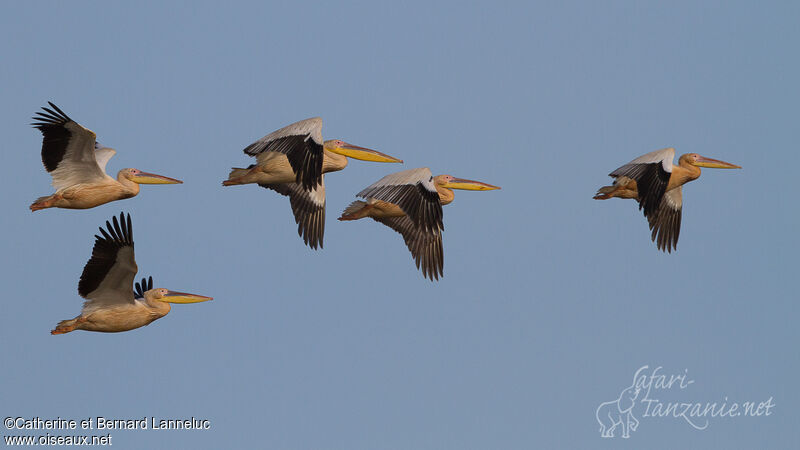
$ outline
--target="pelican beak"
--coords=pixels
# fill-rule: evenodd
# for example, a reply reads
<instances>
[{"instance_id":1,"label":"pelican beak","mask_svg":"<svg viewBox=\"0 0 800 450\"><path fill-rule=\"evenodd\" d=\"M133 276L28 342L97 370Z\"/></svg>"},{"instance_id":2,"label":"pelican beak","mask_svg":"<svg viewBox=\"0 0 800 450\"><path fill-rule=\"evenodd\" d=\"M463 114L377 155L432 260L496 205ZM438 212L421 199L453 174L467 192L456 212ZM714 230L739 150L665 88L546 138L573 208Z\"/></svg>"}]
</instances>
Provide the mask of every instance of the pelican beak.
<instances>
[{"instance_id":1,"label":"pelican beak","mask_svg":"<svg viewBox=\"0 0 800 450\"><path fill-rule=\"evenodd\" d=\"M483 191L501 189L500 187L477 181L465 179L455 178L454 179L443 185L443 187L452 189L473 190Z\"/></svg>"},{"instance_id":2,"label":"pelican beak","mask_svg":"<svg viewBox=\"0 0 800 450\"><path fill-rule=\"evenodd\" d=\"M741 166L718 160L699 156L693 165L701 167L711 168L730 169L740 169Z\"/></svg>"},{"instance_id":3,"label":"pelican beak","mask_svg":"<svg viewBox=\"0 0 800 450\"><path fill-rule=\"evenodd\" d=\"M328 149L333 152L347 157L367 161L391 163L403 163L403 160L399 159L393 157L371 149L353 145L345 142L342 146Z\"/></svg>"},{"instance_id":4,"label":"pelican beak","mask_svg":"<svg viewBox=\"0 0 800 450\"><path fill-rule=\"evenodd\" d=\"M168 291L167 293L161 300L165 302L172 303L178 303L183 304L204 302L214 299L210 297L192 294L174 291Z\"/></svg>"},{"instance_id":5,"label":"pelican beak","mask_svg":"<svg viewBox=\"0 0 800 450\"><path fill-rule=\"evenodd\" d=\"M183 182L179 180L168 177L150 173L144 172L140 172L133 176L132 180L138 184L182 184Z\"/></svg>"}]
</instances>

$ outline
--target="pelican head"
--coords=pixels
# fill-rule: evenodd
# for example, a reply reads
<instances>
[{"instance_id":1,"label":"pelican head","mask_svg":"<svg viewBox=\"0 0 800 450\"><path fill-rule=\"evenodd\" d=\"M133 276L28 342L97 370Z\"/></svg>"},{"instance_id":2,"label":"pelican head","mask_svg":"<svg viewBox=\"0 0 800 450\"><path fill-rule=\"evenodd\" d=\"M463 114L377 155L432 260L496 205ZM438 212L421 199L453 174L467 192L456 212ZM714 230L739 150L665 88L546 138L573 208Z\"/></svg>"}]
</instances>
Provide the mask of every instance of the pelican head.
<instances>
[{"instance_id":1,"label":"pelican head","mask_svg":"<svg viewBox=\"0 0 800 450\"><path fill-rule=\"evenodd\" d=\"M162 288L155 289L152 289L144 292L144 297L150 301L159 301L161 302L181 304L196 303L212 300L214 298L205 296L174 291Z\"/></svg>"},{"instance_id":2,"label":"pelican head","mask_svg":"<svg viewBox=\"0 0 800 450\"><path fill-rule=\"evenodd\" d=\"M183 182L179 180L164 176L146 172L133 168L122 169L123 176L128 179L138 184L182 184Z\"/></svg>"},{"instance_id":3,"label":"pelican head","mask_svg":"<svg viewBox=\"0 0 800 450\"><path fill-rule=\"evenodd\" d=\"M434 178L434 182L440 186L446 188L451 189L474 190L483 191L501 189L500 187L477 181L465 179L457 178L450 175L439 175Z\"/></svg>"},{"instance_id":4,"label":"pelican head","mask_svg":"<svg viewBox=\"0 0 800 450\"><path fill-rule=\"evenodd\" d=\"M403 160L398 159L374 150L354 145L337 139L324 141L323 148L331 152L348 157L361 160L377 162L396 163L403 163Z\"/></svg>"},{"instance_id":5,"label":"pelican head","mask_svg":"<svg viewBox=\"0 0 800 450\"><path fill-rule=\"evenodd\" d=\"M730 169L740 169L741 166L718 160L705 157L695 153L682 155L681 159L685 159L688 163L694 166L701 167L709 168Z\"/></svg>"}]
</instances>

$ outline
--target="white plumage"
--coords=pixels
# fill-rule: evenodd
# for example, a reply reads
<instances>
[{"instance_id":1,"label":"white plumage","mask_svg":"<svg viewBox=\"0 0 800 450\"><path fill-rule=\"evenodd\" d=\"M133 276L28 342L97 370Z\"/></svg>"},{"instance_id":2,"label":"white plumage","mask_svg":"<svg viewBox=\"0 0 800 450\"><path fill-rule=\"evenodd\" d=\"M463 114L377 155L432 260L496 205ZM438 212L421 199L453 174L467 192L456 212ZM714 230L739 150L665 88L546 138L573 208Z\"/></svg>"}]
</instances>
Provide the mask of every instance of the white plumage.
<instances>
[{"instance_id":1,"label":"white plumage","mask_svg":"<svg viewBox=\"0 0 800 450\"><path fill-rule=\"evenodd\" d=\"M668 191L664 195L664 203L669 207L674 210L680 211L682 208L682 185Z\"/></svg>"},{"instance_id":2,"label":"white plumage","mask_svg":"<svg viewBox=\"0 0 800 450\"><path fill-rule=\"evenodd\" d=\"M248 155L254 156L268 149L270 143L286 137L295 136L307 136L319 146L323 145L323 140L321 131L322 125L322 118L318 117L308 118L289 125L268 134L246 148L245 151Z\"/></svg>"},{"instance_id":3,"label":"white plumage","mask_svg":"<svg viewBox=\"0 0 800 450\"><path fill-rule=\"evenodd\" d=\"M633 160L624 166L623 167L636 164L648 164L661 162L663 169L667 172L671 174L675 152L675 148L665 148L654 151L641 156Z\"/></svg>"},{"instance_id":4,"label":"white plumage","mask_svg":"<svg viewBox=\"0 0 800 450\"><path fill-rule=\"evenodd\" d=\"M101 146L100 144L96 143L95 146L95 158L97 164L103 172L103 173L107 175L106 171L106 167L108 162L116 153L114 149Z\"/></svg>"},{"instance_id":5,"label":"white plumage","mask_svg":"<svg viewBox=\"0 0 800 450\"><path fill-rule=\"evenodd\" d=\"M410 185L421 184L428 192L437 193L433 180L433 175L428 167L420 168L411 169L394 173L385 176L361 191L357 195L363 197L370 196L369 192L382 188L392 186Z\"/></svg>"}]
</instances>

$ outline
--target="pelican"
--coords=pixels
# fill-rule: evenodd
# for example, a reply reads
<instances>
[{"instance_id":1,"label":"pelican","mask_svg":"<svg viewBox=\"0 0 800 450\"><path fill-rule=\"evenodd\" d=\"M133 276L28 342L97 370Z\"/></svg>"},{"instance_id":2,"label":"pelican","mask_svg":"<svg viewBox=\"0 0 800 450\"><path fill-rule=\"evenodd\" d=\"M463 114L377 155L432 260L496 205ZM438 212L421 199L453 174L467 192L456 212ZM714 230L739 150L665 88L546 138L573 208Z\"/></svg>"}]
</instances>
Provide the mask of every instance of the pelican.
<instances>
[{"instance_id":1,"label":"pelican","mask_svg":"<svg viewBox=\"0 0 800 450\"><path fill-rule=\"evenodd\" d=\"M97 142L95 133L72 120L53 103L48 102L52 109L45 107L32 118L37 122L31 124L43 133L42 160L45 168L52 177L52 183L56 190L55 194L38 198L29 208L33 211L54 207L73 209L89 209L112 201L135 197L139 192L139 184L177 184L182 182L175 179L130 168L120 169L116 180L107 175L105 171L106 164L116 152L113 148L104 147Z\"/></svg>"},{"instance_id":2,"label":"pelican","mask_svg":"<svg viewBox=\"0 0 800 450\"><path fill-rule=\"evenodd\" d=\"M455 197L452 189L475 190L482 191L500 189L500 187L477 181L458 178L448 175L439 175L434 177L429 168L419 168L389 174L360 192L356 195L367 201L355 201L346 208L338 220L342 221L353 220L369 217L391 228L401 234L416 263L417 269L421 268L423 275L433 281L443 275L443 261L444 257L442 243L443 219L442 206L451 203Z\"/></svg>"},{"instance_id":3,"label":"pelican","mask_svg":"<svg viewBox=\"0 0 800 450\"><path fill-rule=\"evenodd\" d=\"M173 291L161 288L154 289L152 277L137 284L134 293L133 282L138 269L135 261L133 235L130 215L120 214L120 220L113 216L113 225L106 220L107 231L100 227L101 236L95 235L95 241L90 260L86 263L78 285L78 292L86 301L79 316L59 322L51 334L62 334L77 330L104 332L122 332L145 326L169 313L171 309L170 303L194 303L213 300L209 297Z\"/></svg>"},{"instance_id":4,"label":"pelican","mask_svg":"<svg viewBox=\"0 0 800 450\"><path fill-rule=\"evenodd\" d=\"M656 243L659 250L670 252L676 248L680 230L682 206L682 186L700 177L701 173L700 167L727 169L737 169L742 167L737 165L691 153L680 156L678 165L673 165L675 148L666 148L645 154L622 166L608 175L614 178L613 185L601 187L593 198L599 200L603 200L615 197L637 199L639 206L649 223L649 227L652 232L651 239Z\"/></svg>"},{"instance_id":5,"label":"pelican","mask_svg":"<svg viewBox=\"0 0 800 450\"><path fill-rule=\"evenodd\" d=\"M323 246L326 201L325 196L324 173L339 171L345 168L348 163L347 157L367 161L394 163L403 163L401 160L374 150L357 146L337 139L322 141L322 118L316 117L294 123L271 133L258 140L244 149L245 154L256 157L256 163L246 168L233 168L223 186L255 183L289 197L299 234L307 245L314 249Z\"/></svg>"}]
</instances>

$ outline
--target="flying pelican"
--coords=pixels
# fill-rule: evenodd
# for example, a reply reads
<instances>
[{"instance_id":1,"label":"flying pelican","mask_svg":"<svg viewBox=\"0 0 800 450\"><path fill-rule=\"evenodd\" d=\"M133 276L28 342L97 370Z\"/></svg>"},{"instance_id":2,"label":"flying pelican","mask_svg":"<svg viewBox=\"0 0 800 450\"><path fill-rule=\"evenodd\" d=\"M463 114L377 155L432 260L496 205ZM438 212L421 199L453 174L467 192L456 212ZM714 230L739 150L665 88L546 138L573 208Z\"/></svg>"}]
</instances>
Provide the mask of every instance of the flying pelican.
<instances>
[{"instance_id":1,"label":"flying pelican","mask_svg":"<svg viewBox=\"0 0 800 450\"><path fill-rule=\"evenodd\" d=\"M135 197L139 192L139 184L174 184L183 182L175 179L130 168L120 169L116 181L105 173L106 164L116 151L110 148L101 146L96 140L95 133L72 120L60 109L52 103L48 102L52 109L43 106L44 112L37 112L32 125L43 133L42 160L45 168L52 177L52 183L56 190L55 194L38 198L29 208L33 211L54 207L73 209L89 209L112 201Z\"/></svg>"},{"instance_id":2,"label":"flying pelican","mask_svg":"<svg viewBox=\"0 0 800 450\"><path fill-rule=\"evenodd\" d=\"M699 178L701 174L700 167L728 169L742 168L740 166L691 153L680 156L678 166L673 165L675 148L666 148L645 154L622 166L608 175L614 178L613 185L601 187L593 198L603 200L614 197L638 199L640 209L648 219L652 240L657 243L658 250L669 252L676 248L680 230L682 203L682 185Z\"/></svg>"},{"instance_id":3,"label":"flying pelican","mask_svg":"<svg viewBox=\"0 0 800 450\"><path fill-rule=\"evenodd\" d=\"M168 314L171 309L169 303L194 303L212 300L211 297L172 291L161 288L153 289L152 277L137 284L134 293L133 282L138 270L134 255L133 233L130 216L121 215L119 221L113 216L113 225L106 220L107 231L99 227L102 237L95 235L95 241L90 260L86 263L78 285L78 292L85 300L81 314L73 319L63 320L50 333L54 335L67 333L76 330L82 330L102 332L118 332L127 331L144 326Z\"/></svg>"},{"instance_id":4,"label":"flying pelican","mask_svg":"<svg viewBox=\"0 0 800 450\"><path fill-rule=\"evenodd\" d=\"M369 186L356 195L368 201L355 201L346 208L338 220L357 220L368 216L401 234L416 263L417 268L421 268L424 276L433 281L443 275L443 250L441 233L443 229L443 220L442 206L453 202L454 196L452 189L475 190L482 191L500 189L500 187L477 181L457 178L450 175L439 175L434 178L429 168L418 168L390 174Z\"/></svg>"},{"instance_id":5,"label":"flying pelican","mask_svg":"<svg viewBox=\"0 0 800 450\"><path fill-rule=\"evenodd\" d=\"M288 196L298 228L298 233L311 248L322 247L325 222L325 198L324 173L343 170L348 164L347 157L368 161L394 163L402 163L403 161L371 149L353 145L338 139L322 141L322 118L316 117L294 123L269 134L245 148L243 153L256 157L257 162L247 168L233 168L223 186L257 183L262 187L273 190L284 196Z\"/></svg>"}]
</instances>

